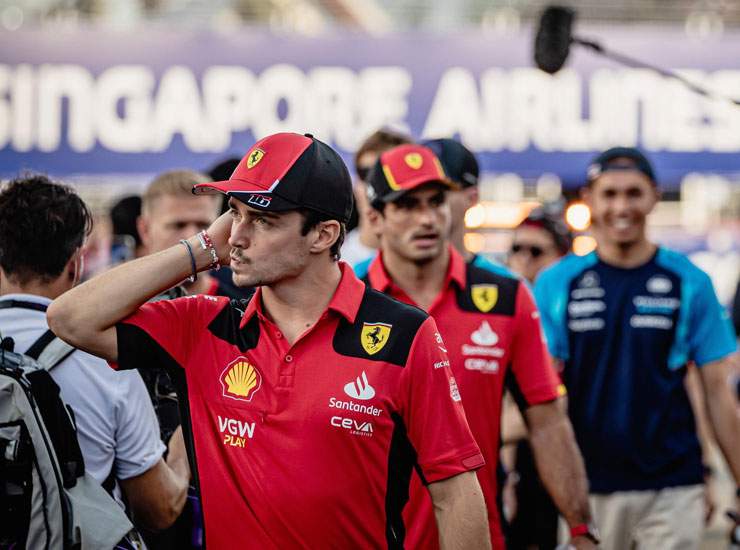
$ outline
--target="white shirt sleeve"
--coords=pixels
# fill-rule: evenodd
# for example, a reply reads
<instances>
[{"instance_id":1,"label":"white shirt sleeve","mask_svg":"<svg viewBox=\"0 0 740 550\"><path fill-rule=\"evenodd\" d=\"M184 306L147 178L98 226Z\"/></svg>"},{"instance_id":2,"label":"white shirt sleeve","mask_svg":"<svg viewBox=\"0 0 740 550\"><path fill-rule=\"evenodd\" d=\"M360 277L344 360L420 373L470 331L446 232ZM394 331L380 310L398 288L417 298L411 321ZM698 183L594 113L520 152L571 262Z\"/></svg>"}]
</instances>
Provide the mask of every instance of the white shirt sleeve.
<instances>
[{"instance_id":1,"label":"white shirt sleeve","mask_svg":"<svg viewBox=\"0 0 740 550\"><path fill-rule=\"evenodd\" d=\"M143 474L154 466L163 455L166 449L160 438L159 424L145 385L139 373L134 370L118 372L119 380L115 415L117 420L114 469L117 479L128 479Z\"/></svg>"}]
</instances>

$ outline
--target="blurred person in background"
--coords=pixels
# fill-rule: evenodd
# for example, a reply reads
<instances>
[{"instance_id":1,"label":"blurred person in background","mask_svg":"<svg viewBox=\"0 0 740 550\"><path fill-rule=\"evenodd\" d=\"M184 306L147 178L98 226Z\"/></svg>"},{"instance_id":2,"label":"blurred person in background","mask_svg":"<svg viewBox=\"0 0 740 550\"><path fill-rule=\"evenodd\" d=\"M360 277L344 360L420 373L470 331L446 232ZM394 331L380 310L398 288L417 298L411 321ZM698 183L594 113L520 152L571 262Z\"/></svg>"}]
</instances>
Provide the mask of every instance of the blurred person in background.
<instances>
[{"instance_id":1,"label":"blurred person in background","mask_svg":"<svg viewBox=\"0 0 740 550\"><path fill-rule=\"evenodd\" d=\"M556 547L558 534L558 510L538 477L534 456L527 440L527 428L513 398L507 393L502 418L502 441L501 458L508 476L504 495L504 504L509 506L509 527L507 533L507 547L514 549L533 549L548 550ZM532 284L539 272L568 253L572 243L572 236L561 216L550 213L542 206L534 210L514 229L508 260L509 267Z\"/></svg>"},{"instance_id":2,"label":"blurred person in background","mask_svg":"<svg viewBox=\"0 0 740 550\"><path fill-rule=\"evenodd\" d=\"M120 502L122 493L137 528L162 529L172 524L184 505L190 473L181 431L171 439L166 462L163 456L166 448L160 440L157 421L141 377L134 371L118 373L109 368L105 361L76 349L49 373L60 388L62 398L73 410L86 471ZM13 337L18 352L24 352L48 330L45 312L51 301L77 284L83 271L83 243L92 230L92 216L84 203L70 187L53 182L43 175L30 175L4 185L0 197L0 331L4 337Z\"/></svg>"},{"instance_id":3,"label":"blurred person in background","mask_svg":"<svg viewBox=\"0 0 740 550\"><path fill-rule=\"evenodd\" d=\"M644 548L699 548L704 516L702 455L692 408L685 387L686 364L693 361L698 367L710 421L736 484L740 481L740 419L728 381L737 367L733 356L736 344L728 316L718 301L709 277L683 255L652 243L647 236L647 217L660 199L652 164L635 148L614 148L600 154L590 166L582 197L591 211L596 250L585 256L570 255L539 274L534 288L550 352L562 366L563 379L567 387L569 411L589 476L592 503L605 549Z\"/></svg>"},{"instance_id":4,"label":"blurred person in background","mask_svg":"<svg viewBox=\"0 0 740 550\"><path fill-rule=\"evenodd\" d=\"M449 138L441 138L422 142L423 145L430 148L440 161L447 176L458 185L457 189L448 191L447 200L451 213L450 242L463 257L466 262L473 262L479 256L467 250L464 243L465 229L465 213L479 201L478 183L479 179L479 165L474 154L459 141Z\"/></svg>"},{"instance_id":5,"label":"blurred person in background","mask_svg":"<svg viewBox=\"0 0 740 550\"><path fill-rule=\"evenodd\" d=\"M562 400L562 387L549 362L532 296L526 286L515 276L479 267L466 261L449 241L451 216L448 194L458 186L446 176L439 160L428 147L417 145L403 145L382 153L368 179L369 220L380 236L381 251L367 270L358 265L358 273L370 287L427 311L437 321L441 337L439 343L449 354L449 363L456 380L455 391L462 400L471 429L486 459L486 465L477 472L487 502L489 525L494 548L504 548L497 480L501 402L504 384L511 388L524 412L540 472L573 531L572 543L578 548L593 548L598 538L591 527L585 471ZM406 510L409 548L435 548L437 537L432 504L423 488L424 480L414 475L409 503Z\"/></svg>"},{"instance_id":6,"label":"blurred person in background","mask_svg":"<svg viewBox=\"0 0 740 550\"><path fill-rule=\"evenodd\" d=\"M192 193L193 186L199 183L210 181L206 175L190 170L173 170L161 174L152 181L142 196L141 215L138 220L137 226L146 254L152 254L169 248L191 235L207 228L220 215L221 203L221 196L197 196ZM244 297L243 293L234 290L232 286L226 286L210 274L201 274L195 282L183 281L182 286L188 294L204 294L214 296L221 295L238 299Z\"/></svg>"},{"instance_id":7,"label":"blurred person in background","mask_svg":"<svg viewBox=\"0 0 740 550\"><path fill-rule=\"evenodd\" d=\"M511 269L526 279L530 284L534 284L536 276L545 268L549 266L567 254L572 246L572 235L562 218L562 214L550 214L544 206L533 210L514 230L508 258L508 264Z\"/></svg>"},{"instance_id":8,"label":"blurred person in background","mask_svg":"<svg viewBox=\"0 0 740 550\"><path fill-rule=\"evenodd\" d=\"M141 197L136 194L119 199L110 209L110 218L112 227L113 239L111 253L111 263L114 264L140 257L145 254L142 242L137 227L137 221L141 213Z\"/></svg>"},{"instance_id":9,"label":"blurred person in background","mask_svg":"<svg viewBox=\"0 0 740 550\"><path fill-rule=\"evenodd\" d=\"M348 233L342 248L342 259L352 265L371 259L376 253L378 246L378 237L367 222L367 213L369 209L366 179L381 153L393 147L413 141L411 137L388 128L383 128L368 136L357 150L354 156L355 173L357 174L353 188L355 201L352 216L348 224Z\"/></svg>"}]
</instances>

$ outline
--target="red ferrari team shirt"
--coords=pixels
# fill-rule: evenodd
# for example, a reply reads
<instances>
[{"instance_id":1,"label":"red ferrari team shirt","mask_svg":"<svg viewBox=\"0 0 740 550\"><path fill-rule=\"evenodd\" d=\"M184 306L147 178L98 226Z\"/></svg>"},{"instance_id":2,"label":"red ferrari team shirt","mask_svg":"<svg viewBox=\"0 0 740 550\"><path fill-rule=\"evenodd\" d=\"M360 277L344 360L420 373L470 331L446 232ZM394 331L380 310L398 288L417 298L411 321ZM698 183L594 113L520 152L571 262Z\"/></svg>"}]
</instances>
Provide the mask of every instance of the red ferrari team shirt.
<instances>
[{"instance_id":1,"label":"red ferrari team shirt","mask_svg":"<svg viewBox=\"0 0 740 550\"><path fill-rule=\"evenodd\" d=\"M467 424L456 383L433 319L417 308L402 304L366 287L343 262L341 281L324 315L291 346L263 313L259 288L249 302L200 295L146 304L117 326L119 368L164 365L186 385L197 472L202 499L207 545L211 548L403 548L405 531L401 512L407 500L412 469L417 469L429 484L480 467L484 461Z\"/></svg>"},{"instance_id":2,"label":"red ferrari team shirt","mask_svg":"<svg viewBox=\"0 0 740 550\"><path fill-rule=\"evenodd\" d=\"M429 310L439 327L464 406L469 425L486 461L486 466L476 471L487 503L493 548L504 548L498 505L497 467L500 441L500 422L504 385L510 390L521 408L554 400L565 391L549 361L541 331L538 312L528 288L517 278L465 263L460 254L450 247L450 260L443 289ZM408 529L407 548L438 548L438 536L431 501L421 479L412 480L411 498L404 514ZM413 304L412 299L389 278L380 255L370 265L366 280L370 286L406 303Z\"/></svg>"}]
</instances>

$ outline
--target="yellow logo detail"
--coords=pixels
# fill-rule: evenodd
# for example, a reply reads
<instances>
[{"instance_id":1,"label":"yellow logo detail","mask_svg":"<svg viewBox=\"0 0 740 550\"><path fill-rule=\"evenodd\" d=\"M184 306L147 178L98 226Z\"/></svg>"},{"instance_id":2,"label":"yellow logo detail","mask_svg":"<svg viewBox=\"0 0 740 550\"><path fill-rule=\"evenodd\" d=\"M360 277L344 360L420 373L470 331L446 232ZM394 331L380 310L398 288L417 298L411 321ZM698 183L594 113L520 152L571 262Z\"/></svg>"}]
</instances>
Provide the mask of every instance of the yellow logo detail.
<instances>
[{"instance_id":1,"label":"yellow logo detail","mask_svg":"<svg viewBox=\"0 0 740 550\"><path fill-rule=\"evenodd\" d=\"M496 304L498 299L498 285L480 284L478 285L472 285L471 292L471 297L474 304L481 312L486 313L492 310Z\"/></svg>"},{"instance_id":2,"label":"yellow logo detail","mask_svg":"<svg viewBox=\"0 0 740 550\"><path fill-rule=\"evenodd\" d=\"M384 323L364 323L361 333L361 344L363 348L369 355L373 355L381 350L387 343L392 327L392 325Z\"/></svg>"},{"instance_id":3,"label":"yellow logo detail","mask_svg":"<svg viewBox=\"0 0 740 550\"><path fill-rule=\"evenodd\" d=\"M221 379L224 396L236 399L250 401L255 393L261 386L262 378L261 374L257 368L242 357L240 357L226 368L222 374Z\"/></svg>"},{"instance_id":4,"label":"yellow logo detail","mask_svg":"<svg viewBox=\"0 0 740 550\"><path fill-rule=\"evenodd\" d=\"M423 164L423 157L418 153L410 153L404 156L404 160L407 165L413 169L418 170Z\"/></svg>"},{"instance_id":5,"label":"yellow logo detail","mask_svg":"<svg viewBox=\"0 0 740 550\"><path fill-rule=\"evenodd\" d=\"M566 385L560 384L557 387L557 393L559 397L565 396L567 394L567 390L565 386Z\"/></svg>"},{"instance_id":6,"label":"yellow logo detail","mask_svg":"<svg viewBox=\"0 0 740 550\"><path fill-rule=\"evenodd\" d=\"M247 168L250 169L257 165L261 161L265 154L263 150L256 148L249 154L247 162Z\"/></svg>"}]
</instances>

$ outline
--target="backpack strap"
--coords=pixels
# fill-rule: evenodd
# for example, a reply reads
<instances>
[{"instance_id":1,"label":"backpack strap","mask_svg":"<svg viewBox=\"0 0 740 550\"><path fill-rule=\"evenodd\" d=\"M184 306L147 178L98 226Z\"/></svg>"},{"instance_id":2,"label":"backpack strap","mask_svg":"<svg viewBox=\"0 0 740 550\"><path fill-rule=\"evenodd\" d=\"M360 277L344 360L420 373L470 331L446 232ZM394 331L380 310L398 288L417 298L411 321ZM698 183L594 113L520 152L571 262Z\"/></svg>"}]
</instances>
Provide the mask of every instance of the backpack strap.
<instances>
[{"instance_id":1,"label":"backpack strap","mask_svg":"<svg viewBox=\"0 0 740 550\"><path fill-rule=\"evenodd\" d=\"M45 349L56 337L51 330L46 330L28 349L24 354L38 361L40 356Z\"/></svg>"},{"instance_id":2,"label":"backpack strap","mask_svg":"<svg viewBox=\"0 0 740 550\"><path fill-rule=\"evenodd\" d=\"M47 306L43 304L31 302L30 301L14 300L0 300L0 309L20 308L46 312Z\"/></svg>"},{"instance_id":3,"label":"backpack strap","mask_svg":"<svg viewBox=\"0 0 740 550\"><path fill-rule=\"evenodd\" d=\"M37 361L45 370L50 371L57 366L77 349L60 339L50 330L47 330L29 347L25 354ZM27 301L10 299L12 300L0 300L0 309L20 308L46 312L48 305Z\"/></svg>"},{"instance_id":4,"label":"backpack strap","mask_svg":"<svg viewBox=\"0 0 740 550\"><path fill-rule=\"evenodd\" d=\"M46 371L51 371L74 352L76 348L68 344L54 335L51 330L47 330L29 349L26 353L37 361Z\"/></svg>"}]
</instances>

